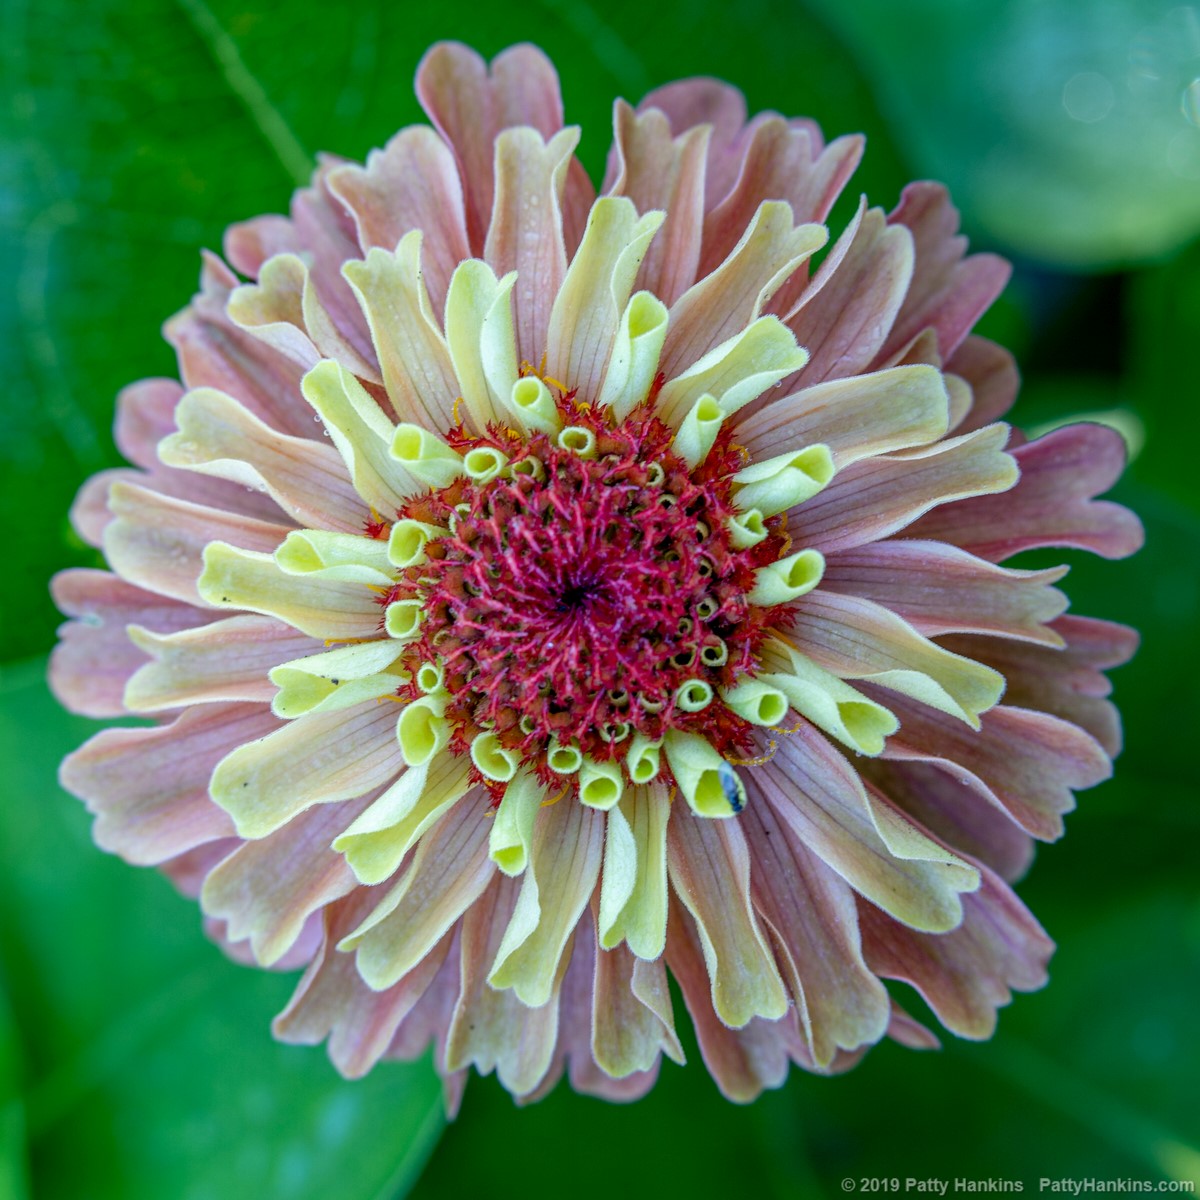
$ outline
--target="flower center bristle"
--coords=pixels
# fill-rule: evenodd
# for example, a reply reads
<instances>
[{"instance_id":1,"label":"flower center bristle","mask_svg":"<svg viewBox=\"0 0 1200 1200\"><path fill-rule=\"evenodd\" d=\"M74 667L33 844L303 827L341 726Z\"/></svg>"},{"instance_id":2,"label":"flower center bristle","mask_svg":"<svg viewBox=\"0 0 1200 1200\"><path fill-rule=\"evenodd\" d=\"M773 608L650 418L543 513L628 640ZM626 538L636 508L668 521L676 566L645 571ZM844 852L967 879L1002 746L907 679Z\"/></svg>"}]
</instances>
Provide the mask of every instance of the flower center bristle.
<instances>
[{"instance_id":1,"label":"flower center bristle","mask_svg":"<svg viewBox=\"0 0 1200 1200\"><path fill-rule=\"evenodd\" d=\"M461 455L495 448L507 457L507 469L485 482L463 476L409 504L398 516L449 531L428 544L425 561L407 568L383 602L418 601L423 609L420 634L404 654L404 664L414 681L403 694L418 695L417 674L422 664L437 663L446 692L452 749L465 754L476 736L491 730L502 746L543 775L553 746L572 746L598 762L623 756L634 734L657 743L673 727L704 735L721 754L746 753L752 727L713 697L751 669L765 630L780 623L780 611L748 603L757 568L778 559L786 540L775 533L750 548L735 548L726 522L736 513L730 480L742 458L726 437L694 471L671 448L674 433L644 405L617 426L568 395L560 402L566 430L556 437L539 433L516 442L510 430L490 427L485 437L469 437L456 428L447 439Z\"/></svg>"}]
</instances>

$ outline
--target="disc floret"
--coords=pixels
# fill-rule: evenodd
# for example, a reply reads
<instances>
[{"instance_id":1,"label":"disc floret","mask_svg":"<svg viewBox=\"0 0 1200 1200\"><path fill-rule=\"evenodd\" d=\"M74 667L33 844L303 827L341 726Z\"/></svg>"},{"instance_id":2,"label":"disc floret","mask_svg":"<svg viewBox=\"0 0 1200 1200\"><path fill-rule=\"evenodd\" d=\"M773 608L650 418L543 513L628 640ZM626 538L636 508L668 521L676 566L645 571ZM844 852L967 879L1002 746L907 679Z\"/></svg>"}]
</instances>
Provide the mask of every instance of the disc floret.
<instances>
[{"instance_id":1,"label":"disc floret","mask_svg":"<svg viewBox=\"0 0 1200 1200\"><path fill-rule=\"evenodd\" d=\"M561 786L564 754L585 764L585 776L609 777L616 763L634 783L647 773L646 746L657 746L672 729L704 737L724 756L746 753L753 725L721 701L752 669L766 629L780 627L781 610L751 603L758 568L779 560L787 539L772 529L748 546L737 534L740 509L733 501L733 478L744 457L727 437L719 438L703 462L692 468L671 446L675 433L644 405L620 422L567 396L559 400L560 430L523 437L496 425L479 438L455 429L446 440L467 464L504 462L500 470L467 471L401 509L393 535L414 557L383 602L421 605L420 631L403 656L412 680L435 664L445 690L451 750L468 754L478 738Z\"/></svg>"}]
</instances>

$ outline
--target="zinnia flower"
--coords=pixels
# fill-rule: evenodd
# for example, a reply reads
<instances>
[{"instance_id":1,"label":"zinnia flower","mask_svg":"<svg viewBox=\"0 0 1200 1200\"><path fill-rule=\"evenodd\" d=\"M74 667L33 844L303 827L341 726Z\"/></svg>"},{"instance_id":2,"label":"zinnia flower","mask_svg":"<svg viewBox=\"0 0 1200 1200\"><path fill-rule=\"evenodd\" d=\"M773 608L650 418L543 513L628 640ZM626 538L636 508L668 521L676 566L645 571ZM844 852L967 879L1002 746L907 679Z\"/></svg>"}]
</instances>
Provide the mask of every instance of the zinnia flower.
<instances>
[{"instance_id":1,"label":"zinnia flower","mask_svg":"<svg viewBox=\"0 0 1200 1200\"><path fill-rule=\"evenodd\" d=\"M206 255L199 297L165 327L184 381L144 380L122 393L115 436L136 469L105 473L84 486L73 519L112 569L66 571L54 591L70 617L51 667L56 694L75 712L149 717L151 723L102 731L65 762L61 778L93 810L98 844L135 863L158 865L202 904L209 932L239 960L306 971L274 1031L288 1042L321 1042L347 1076L433 1045L452 1108L472 1064L524 1100L540 1097L566 1072L578 1091L630 1100L652 1086L663 1055L682 1062L668 979L675 978L716 1084L738 1102L783 1082L790 1061L822 1074L846 1069L884 1035L918 1048L937 1041L891 999L882 979L911 983L953 1034L986 1038L1011 991L1039 987L1052 944L1010 888L1083 789L1107 777L1120 732L1101 672L1133 652L1130 630L1065 612L1061 569L1016 570L998 564L1026 548L1069 545L1118 558L1141 540L1134 517L1093 497L1113 483L1124 457L1115 433L1085 424L1029 441L996 420L1013 402L1017 378L1008 354L969 330L1008 278L1001 259L966 252L944 189L916 183L890 215L862 204L831 247L823 222L861 157L860 137L825 142L812 121L746 115L740 93L711 79L679 82L614 111L614 142L599 199L578 161L551 64L532 46L510 48L490 65L462 45L437 45L419 66L416 90L434 126L406 128L362 167L326 160L290 211L232 227L222 261Z\"/></svg>"}]
</instances>

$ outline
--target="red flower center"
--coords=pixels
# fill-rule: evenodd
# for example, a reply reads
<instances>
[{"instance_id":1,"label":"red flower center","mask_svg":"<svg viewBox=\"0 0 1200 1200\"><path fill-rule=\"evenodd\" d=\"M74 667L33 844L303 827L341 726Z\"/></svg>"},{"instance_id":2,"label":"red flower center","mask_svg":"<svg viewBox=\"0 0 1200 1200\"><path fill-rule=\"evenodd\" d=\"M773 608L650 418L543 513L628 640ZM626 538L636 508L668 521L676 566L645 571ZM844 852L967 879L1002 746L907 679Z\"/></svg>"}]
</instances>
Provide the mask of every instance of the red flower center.
<instances>
[{"instance_id":1,"label":"red flower center","mask_svg":"<svg viewBox=\"0 0 1200 1200\"><path fill-rule=\"evenodd\" d=\"M764 633L782 614L747 603L756 568L777 559L786 543L775 533L748 550L734 547L726 521L735 513L729 478L742 459L726 438L694 472L670 449L673 431L642 409L614 429L586 407L565 401L563 415L574 428L592 434L593 444L579 453L542 434L514 443L508 430L494 429L484 439L452 434L450 441L461 451L493 446L510 458L505 473L482 484L463 478L412 503L399 515L449 528L450 535L429 543L427 562L408 569L387 600L419 598L425 608L420 637L405 654L412 673L424 662L441 662L455 749L464 753L480 731L494 730L503 745L540 770L552 738L600 761L621 757L635 732L657 742L672 727L702 734L722 753L745 753L751 727L720 703L715 694L750 669Z\"/></svg>"}]
</instances>

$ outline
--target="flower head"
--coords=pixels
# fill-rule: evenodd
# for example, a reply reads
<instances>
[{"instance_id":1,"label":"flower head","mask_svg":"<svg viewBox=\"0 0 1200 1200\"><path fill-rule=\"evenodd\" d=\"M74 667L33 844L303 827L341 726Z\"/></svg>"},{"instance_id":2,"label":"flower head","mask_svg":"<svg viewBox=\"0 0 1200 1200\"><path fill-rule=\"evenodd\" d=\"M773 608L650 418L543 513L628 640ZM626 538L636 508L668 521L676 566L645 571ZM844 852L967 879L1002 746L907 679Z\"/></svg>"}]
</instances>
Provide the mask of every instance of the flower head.
<instances>
[{"instance_id":1,"label":"flower head","mask_svg":"<svg viewBox=\"0 0 1200 1200\"><path fill-rule=\"evenodd\" d=\"M1059 570L1011 570L998 563L1024 548L1073 545L1115 558L1137 548L1137 520L1093 496L1113 482L1123 459L1115 434L1079 425L1031 442L999 423L1017 388L1007 353L969 331L1008 277L999 258L966 253L943 189L913 184L890 215L862 205L831 247L823 221L861 156L860 138L824 142L812 122L746 116L739 93L711 80L682 81L614 111L615 141L599 199L576 159L551 66L532 46L513 47L488 66L464 46L438 45L418 69L417 91L434 127L406 128L363 166L325 163L285 217L262 217L229 230L225 264L206 257L200 296L167 326L184 381L146 380L122 394L116 436L137 469L98 476L83 489L73 519L113 571L66 571L55 584L68 624L51 675L64 704L95 717L135 713L153 723L101 732L64 763L63 781L96 812L96 841L133 862L158 865L202 903L211 933L239 959L307 970L275 1033L288 1041L323 1041L348 1076L433 1044L453 1105L471 1064L525 1099L542 1095L567 1071L576 1089L625 1100L650 1088L663 1054L680 1061L667 976L678 982L710 1073L733 1100L779 1085L791 1061L818 1072L844 1070L885 1034L915 1047L936 1041L890 998L881 979L911 982L952 1033L986 1037L1011 990L1039 986L1051 943L1008 886L1028 865L1033 840L1057 837L1074 791L1106 778L1120 735L1101 672L1133 652L1129 630L1065 613Z\"/></svg>"}]
</instances>

